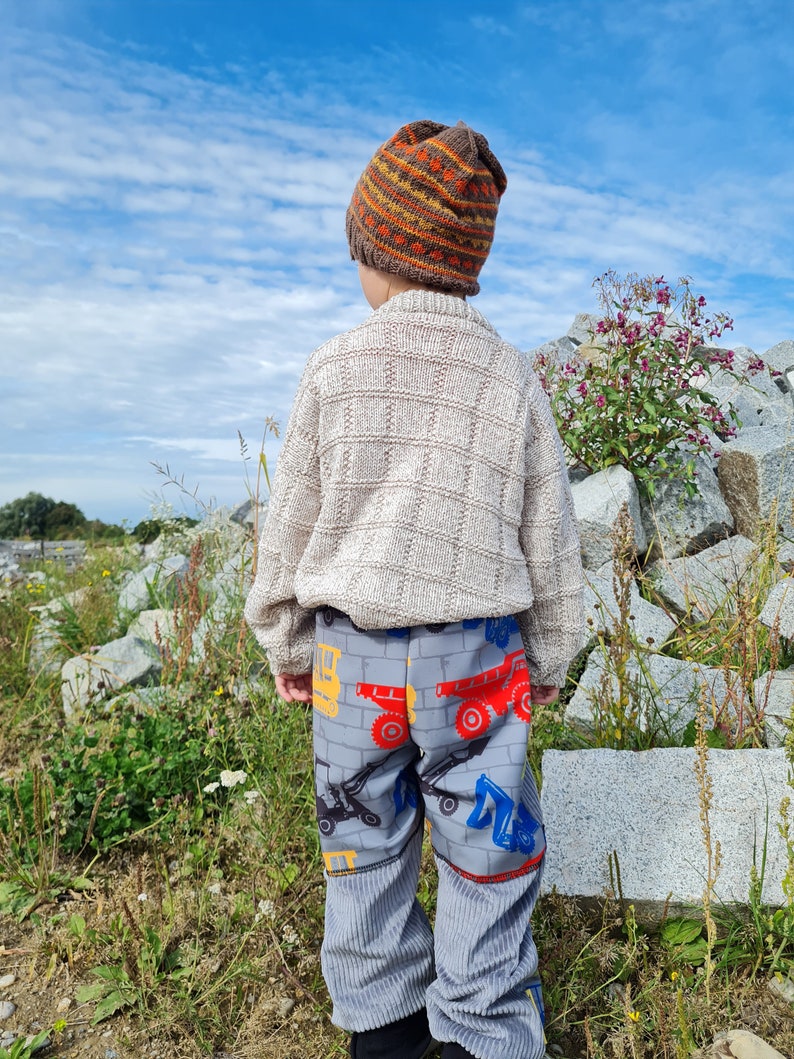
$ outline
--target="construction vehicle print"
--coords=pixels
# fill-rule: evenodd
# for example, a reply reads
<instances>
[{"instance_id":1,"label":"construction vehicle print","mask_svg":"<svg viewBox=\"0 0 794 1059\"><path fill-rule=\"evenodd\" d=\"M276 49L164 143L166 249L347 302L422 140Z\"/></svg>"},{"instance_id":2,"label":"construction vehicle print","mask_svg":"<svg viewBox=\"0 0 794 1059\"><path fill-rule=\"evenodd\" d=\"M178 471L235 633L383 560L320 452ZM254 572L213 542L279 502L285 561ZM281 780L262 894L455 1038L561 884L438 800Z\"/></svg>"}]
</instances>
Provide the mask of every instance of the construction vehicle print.
<instances>
[{"instance_id":1,"label":"construction vehicle print","mask_svg":"<svg viewBox=\"0 0 794 1059\"><path fill-rule=\"evenodd\" d=\"M518 805L516 817L514 819L515 804L508 794L486 775L482 773L475 786L475 806L467 821L468 826L481 830L490 826L493 830L492 839L495 845L509 852L520 852L529 856L535 848L535 834L540 828L540 824L533 818L522 804ZM488 806L489 799L493 807L493 811Z\"/></svg>"},{"instance_id":2,"label":"construction vehicle print","mask_svg":"<svg viewBox=\"0 0 794 1059\"><path fill-rule=\"evenodd\" d=\"M404 809L409 807L415 809L418 805L418 789L415 774L412 767L401 769L397 777L393 794L395 806L395 815L399 816Z\"/></svg>"},{"instance_id":3,"label":"construction vehicle print","mask_svg":"<svg viewBox=\"0 0 794 1059\"><path fill-rule=\"evenodd\" d=\"M436 685L436 697L459 697L462 701L456 716L455 726L460 738L471 739L483 735L491 725L490 706L498 716L503 716L512 704L516 717L529 723L532 715L531 690L523 648L505 656L503 663L472 677L442 682Z\"/></svg>"},{"instance_id":4,"label":"construction vehicle print","mask_svg":"<svg viewBox=\"0 0 794 1059\"><path fill-rule=\"evenodd\" d=\"M327 837L333 834L338 823L355 817L368 827L379 827L382 818L357 798L369 778L387 759L383 758L377 761L371 762L348 780L340 784L334 784L327 780L324 786L334 801L330 806L320 794L316 794L316 810L319 829L322 835ZM330 771L330 763L315 757L315 774L321 768L325 768L327 777Z\"/></svg>"},{"instance_id":5,"label":"construction vehicle print","mask_svg":"<svg viewBox=\"0 0 794 1059\"><path fill-rule=\"evenodd\" d=\"M376 703L385 712L373 720L371 731L373 742L382 749L393 749L404 744L409 738L409 721L416 719L413 711L414 689L409 686L405 687L359 682L356 686L356 694L360 697Z\"/></svg>"},{"instance_id":6,"label":"construction vehicle print","mask_svg":"<svg viewBox=\"0 0 794 1059\"><path fill-rule=\"evenodd\" d=\"M439 812L444 816L452 816L459 806L459 799L457 795L439 788L437 782L458 765L462 764L483 753L489 741L487 737L473 741L465 747L452 752L431 770L420 777L419 786L423 795L427 797L435 797L438 801Z\"/></svg>"},{"instance_id":7,"label":"construction vehicle print","mask_svg":"<svg viewBox=\"0 0 794 1059\"><path fill-rule=\"evenodd\" d=\"M313 707L330 717L335 717L338 712L338 700L341 689L341 682L336 672L336 668L342 651L335 647L320 643L316 643L315 647L313 671Z\"/></svg>"}]
</instances>

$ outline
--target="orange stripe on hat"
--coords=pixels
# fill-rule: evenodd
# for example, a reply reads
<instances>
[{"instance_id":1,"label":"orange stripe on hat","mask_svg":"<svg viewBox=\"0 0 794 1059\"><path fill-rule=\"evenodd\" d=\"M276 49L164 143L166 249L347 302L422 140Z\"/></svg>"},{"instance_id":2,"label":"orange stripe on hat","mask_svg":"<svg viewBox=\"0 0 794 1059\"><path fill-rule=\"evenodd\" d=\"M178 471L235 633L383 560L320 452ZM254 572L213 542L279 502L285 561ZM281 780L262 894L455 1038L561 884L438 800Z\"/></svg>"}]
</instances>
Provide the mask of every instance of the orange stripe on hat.
<instances>
[{"instance_id":1,"label":"orange stripe on hat","mask_svg":"<svg viewBox=\"0 0 794 1059\"><path fill-rule=\"evenodd\" d=\"M357 184L347 215L346 227L352 257L382 271L391 272L428 285L469 294L479 292L478 275L491 246L499 200L508 182L485 137L460 122L455 127L422 120L401 128L375 154Z\"/></svg>"}]
</instances>

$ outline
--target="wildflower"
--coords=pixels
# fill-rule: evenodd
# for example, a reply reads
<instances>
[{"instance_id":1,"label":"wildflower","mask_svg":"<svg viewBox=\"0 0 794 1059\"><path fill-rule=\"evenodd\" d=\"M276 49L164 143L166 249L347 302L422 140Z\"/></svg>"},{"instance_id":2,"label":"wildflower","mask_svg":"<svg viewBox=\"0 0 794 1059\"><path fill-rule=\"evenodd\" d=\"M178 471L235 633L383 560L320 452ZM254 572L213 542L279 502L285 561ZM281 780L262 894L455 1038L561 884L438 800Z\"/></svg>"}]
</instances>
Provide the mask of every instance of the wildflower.
<instances>
[{"instance_id":1,"label":"wildflower","mask_svg":"<svg viewBox=\"0 0 794 1059\"><path fill-rule=\"evenodd\" d=\"M111 574L109 570L105 569L103 569L101 575L103 578L111 576Z\"/></svg>"},{"instance_id":2,"label":"wildflower","mask_svg":"<svg viewBox=\"0 0 794 1059\"><path fill-rule=\"evenodd\" d=\"M202 788L205 793L213 793L219 788L220 784L218 781L209 783Z\"/></svg>"},{"instance_id":3,"label":"wildflower","mask_svg":"<svg viewBox=\"0 0 794 1059\"><path fill-rule=\"evenodd\" d=\"M638 1023L640 1019L640 1011L633 1010L628 1012L628 1016L631 1021L635 1023Z\"/></svg>"},{"instance_id":4,"label":"wildflower","mask_svg":"<svg viewBox=\"0 0 794 1059\"><path fill-rule=\"evenodd\" d=\"M673 970L670 975L670 980L674 982L678 979L679 975L679 973L677 970Z\"/></svg>"},{"instance_id":5,"label":"wildflower","mask_svg":"<svg viewBox=\"0 0 794 1059\"><path fill-rule=\"evenodd\" d=\"M223 690L224 692L223 686L220 686L215 689L214 694L214 695L219 697L219 696L223 695Z\"/></svg>"},{"instance_id":6,"label":"wildflower","mask_svg":"<svg viewBox=\"0 0 794 1059\"><path fill-rule=\"evenodd\" d=\"M221 891L221 882L214 882L216 883L209 884L206 888L208 893L212 895L216 896L220 895Z\"/></svg>"},{"instance_id":7,"label":"wildflower","mask_svg":"<svg viewBox=\"0 0 794 1059\"><path fill-rule=\"evenodd\" d=\"M270 921L274 921L276 914L276 908L274 902L269 899L260 899L257 905L257 911L254 917L254 922L257 923L264 919Z\"/></svg>"},{"instance_id":8,"label":"wildflower","mask_svg":"<svg viewBox=\"0 0 794 1059\"><path fill-rule=\"evenodd\" d=\"M148 893L142 892L137 895L137 899L139 903L143 903L148 901Z\"/></svg>"},{"instance_id":9,"label":"wildflower","mask_svg":"<svg viewBox=\"0 0 794 1059\"><path fill-rule=\"evenodd\" d=\"M285 943L289 945L296 945L299 941L299 936L290 924L285 924L282 928L282 937Z\"/></svg>"},{"instance_id":10,"label":"wildflower","mask_svg":"<svg viewBox=\"0 0 794 1059\"><path fill-rule=\"evenodd\" d=\"M259 791L255 789L250 789L243 792L243 797L250 806L262 796Z\"/></svg>"},{"instance_id":11,"label":"wildflower","mask_svg":"<svg viewBox=\"0 0 794 1059\"><path fill-rule=\"evenodd\" d=\"M576 388L578 392L582 397L586 397L588 393L588 386L586 381L582 381Z\"/></svg>"},{"instance_id":12,"label":"wildflower","mask_svg":"<svg viewBox=\"0 0 794 1059\"><path fill-rule=\"evenodd\" d=\"M649 362L647 358L643 357L640 363L640 367L643 372L647 372L649 369Z\"/></svg>"},{"instance_id":13,"label":"wildflower","mask_svg":"<svg viewBox=\"0 0 794 1059\"><path fill-rule=\"evenodd\" d=\"M247 778L247 773L242 770L233 771L227 770L223 770L220 774L220 782L223 787L229 788L245 782Z\"/></svg>"},{"instance_id":14,"label":"wildflower","mask_svg":"<svg viewBox=\"0 0 794 1059\"><path fill-rule=\"evenodd\" d=\"M606 397L602 394L598 394L595 398L595 403L597 407L602 408L606 405Z\"/></svg>"}]
</instances>

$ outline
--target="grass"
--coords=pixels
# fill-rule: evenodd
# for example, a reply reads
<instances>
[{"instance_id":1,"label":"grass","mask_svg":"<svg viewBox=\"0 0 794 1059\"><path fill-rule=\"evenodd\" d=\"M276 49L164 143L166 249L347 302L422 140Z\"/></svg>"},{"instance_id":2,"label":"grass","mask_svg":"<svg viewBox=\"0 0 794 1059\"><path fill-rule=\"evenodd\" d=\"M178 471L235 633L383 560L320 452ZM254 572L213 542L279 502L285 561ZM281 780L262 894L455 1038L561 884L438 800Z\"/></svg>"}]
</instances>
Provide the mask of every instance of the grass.
<instances>
[{"instance_id":1,"label":"grass","mask_svg":"<svg viewBox=\"0 0 794 1059\"><path fill-rule=\"evenodd\" d=\"M68 576L55 563L41 568L46 580L23 582L0 597L0 906L23 958L0 953L0 971L23 968L47 987L53 1004L38 1015L52 1030L48 1055L58 1056L86 1019L113 1030L119 1055L140 1056L143 1043L158 1042L164 1054L196 1059L224 1051L240 1057L346 1056L346 1037L332 1026L319 960L323 910L322 864L315 832L310 709L280 701L240 614L251 544L241 530L213 515L197 526L174 525L172 545L190 557L190 570L172 603L174 636L160 643L164 664L161 689L96 699L68 725L63 720L58 662L126 630L114 602L126 576L143 563L132 546L90 548L85 567ZM730 1025L746 1025L784 1052L794 1053L793 1008L770 994L769 978L784 983L794 972L794 833L787 804L776 822L791 854L782 910L763 907L758 878L748 880L748 906L742 913L720 907L712 897L720 853L713 847L703 905L688 912L642 920L619 891L592 905L554 894L541 898L533 921L546 997L548 1042L567 1057L680 1059ZM730 666L738 675L743 699L725 722L738 746L757 743L757 712L750 696L760 666L785 660L786 647L762 629L742 637L762 595L760 588L719 611L710 628L681 619L669 652ZM598 644L618 667L618 696L601 703L601 737L626 747L646 744L631 728L638 714L625 664L640 648L629 636L626 568L638 571L623 542L614 580L621 625ZM584 662L579 659L561 703L536 710L529 761L540 778L543 750L592 745L564 724L564 705ZM700 724L704 826L708 834L707 715ZM419 897L433 915L434 869L426 849ZM41 605L51 605L52 635L41 649ZM60 1017L54 1003L68 989L76 1004ZM226 578L231 608L218 604L218 578Z\"/></svg>"}]
</instances>

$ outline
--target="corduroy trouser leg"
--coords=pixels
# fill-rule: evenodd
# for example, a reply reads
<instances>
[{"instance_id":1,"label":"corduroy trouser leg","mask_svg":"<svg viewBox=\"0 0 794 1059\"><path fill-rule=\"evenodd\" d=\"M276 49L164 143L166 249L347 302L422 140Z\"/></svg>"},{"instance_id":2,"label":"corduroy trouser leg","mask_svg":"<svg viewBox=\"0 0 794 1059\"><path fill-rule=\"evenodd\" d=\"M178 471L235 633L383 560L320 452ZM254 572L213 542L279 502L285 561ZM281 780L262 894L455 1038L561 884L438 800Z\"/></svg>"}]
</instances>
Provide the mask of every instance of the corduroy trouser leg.
<instances>
[{"instance_id":1,"label":"corduroy trouser leg","mask_svg":"<svg viewBox=\"0 0 794 1059\"><path fill-rule=\"evenodd\" d=\"M333 1021L349 1031L362 1032L390 1024L425 1007L436 1039L457 1042L479 1059L539 1059L545 1052L540 1014L524 990L538 963L528 920L537 897L545 844L537 792L526 759L530 691L519 633L514 619L479 620L444 626L373 632L360 631L342 614L329 610L318 613L314 684L317 811L327 879L325 936L322 951L323 972L333 1001ZM416 897L425 815L440 871L434 936Z\"/></svg>"}]
</instances>

